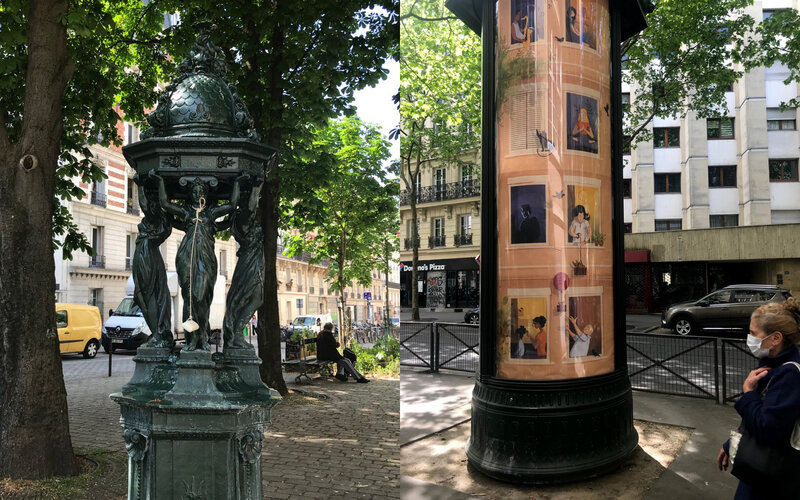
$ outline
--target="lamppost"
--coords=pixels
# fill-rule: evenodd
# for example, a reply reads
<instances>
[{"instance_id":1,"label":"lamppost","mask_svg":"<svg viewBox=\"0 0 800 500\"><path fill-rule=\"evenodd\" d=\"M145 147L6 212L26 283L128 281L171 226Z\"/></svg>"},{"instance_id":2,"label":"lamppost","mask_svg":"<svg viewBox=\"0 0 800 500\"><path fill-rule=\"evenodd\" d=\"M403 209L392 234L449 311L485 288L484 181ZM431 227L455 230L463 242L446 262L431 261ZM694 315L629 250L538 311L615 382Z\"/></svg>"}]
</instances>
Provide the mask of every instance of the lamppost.
<instances>
[{"instance_id":1,"label":"lamppost","mask_svg":"<svg viewBox=\"0 0 800 500\"><path fill-rule=\"evenodd\" d=\"M472 467L497 479L521 483L550 483L586 479L618 467L636 448L638 437L632 422L632 399L626 364L622 222L622 140L620 43L647 25L637 0L448 0L447 7L483 39L483 84L481 292L481 347L479 369L473 394L471 433L466 452Z\"/></svg>"},{"instance_id":2,"label":"lamppost","mask_svg":"<svg viewBox=\"0 0 800 500\"><path fill-rule=\"evenodd\" d=\"M251 345L245 343L241 332L263 300L263 233L258 206L262 184L276 160L276 150L260 143L245 105L227 80L224 52L210 41L210 25L204 24L187 58L180 64L178 77L166 87L155 110L148 116L149 127L141 141L122 148L124 155L135 171L143 215L133 259L134 296L152 333L150 340L136 351L134 375L121 391L110 396L121 408L121 420L129 461L129 499L162 498L261 498L261 441L270 419L270 409L281 399L262 383L258 368L261 362ZM218 270L213 235L228 227L239 245L238 258L227 297L223 331L224 350L212 355L209 346L209 311ZM182 292L183 315L180 321L187 342L178 355L173 355L173 323L165 267L159 248L175 227L185 232L175 262Z\"/></svg>"}]
</instances>

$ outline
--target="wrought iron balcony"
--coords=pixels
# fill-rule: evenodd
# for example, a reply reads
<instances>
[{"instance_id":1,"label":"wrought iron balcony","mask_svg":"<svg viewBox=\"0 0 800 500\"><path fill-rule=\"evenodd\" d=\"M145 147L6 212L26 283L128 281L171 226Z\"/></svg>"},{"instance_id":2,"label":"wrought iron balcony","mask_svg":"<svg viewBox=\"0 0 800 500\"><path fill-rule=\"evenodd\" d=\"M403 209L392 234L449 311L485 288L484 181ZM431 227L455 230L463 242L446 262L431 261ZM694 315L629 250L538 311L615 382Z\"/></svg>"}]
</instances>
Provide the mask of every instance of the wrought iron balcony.
<instances>
[{"instance_id":1,"label":"wrought iron balcony","mask_svg":"<svg viewBox=\"0 0 800 500\"><path fill-rule=\"evenodd\" d=\"M467 246L472 246L472 233L466 233L464 234L458 234L454 235L454 244L456 247Z\"/></svg>"},{"instance_id":2,"label":"wrought iron balcony","mask_svg":"<svg viewBox=\"0 0 800 500\"><path fill-rule=\"evenodd\" d=\"M404 246L405 250L411 250L413 247L413 243L412 238L405 238L404 241ZM420 244L420 240L418 236L416 239L415 237L417 247L419 248Z\"/></svg>"},{"instance_id":3,"label":"wrought iron balcony","mask_svg":"<svg viewBox=\"0 0 800 500\"><path fill-rule=\"evenodd\" d=\"M417 195L416 203L423 203L450 200L480 196L480 180L470 180L437 185L427 186L421 187ZM410 192L404 189L400 194L400 205L410 205Z\"/></svg>"},{"instance_id":4,"label":"wrought iron balcony","mask_svg":"<svg viewBox=\"0 0 800 500\"><path fill-rule=\"evenodd\" d=\"M127 210L126 210L128 214L136 215L140 215L140 209L137 203L132 203L128 205L127 206Z\"/></svg>"},{"instance_id":5,"label":"wrought iron balcony","mask_svg":"<svg viewBox=\"0 0 800 500\"><path fill-rule=\"evenodd\" d=\"M106 199L106 195L103 193L99 193L95 191L91 191L90 202L94 205L102 207L106 207L107 203Z\"/></svg>"},{"instance_id":6,"label":"wrought iron balcony","mask_svg":"<svg viewBox=\"0 0 800 500\"><path fill-rule=\"evenodd\" d=\"M446 246L446 239L445 235L441 235L439 236L430 236L429 239L429 248L433 248L442 247Z\"/></svg>"},{"instance_id":7,"label":"wrought iron balcony","mask_svg":"<svg viewBox=\"0 0 800 500\"><path fill-rule=\"evenodd\" d=\"M102 255L96 255L94 256L90 256L89 265L90 268L105 268L105 257Z\"/></svg>"},{"instance_id":8,"label":"wrought iron balcony","mask_svg":"<svg viewBox=\"0 0 800 500\"><path fill-rule=\"evenodd\" d=\"M125 270L132 270L132 264L133 258L131 257L126 257L125 260Z\"/></svg>"}]
</instances>

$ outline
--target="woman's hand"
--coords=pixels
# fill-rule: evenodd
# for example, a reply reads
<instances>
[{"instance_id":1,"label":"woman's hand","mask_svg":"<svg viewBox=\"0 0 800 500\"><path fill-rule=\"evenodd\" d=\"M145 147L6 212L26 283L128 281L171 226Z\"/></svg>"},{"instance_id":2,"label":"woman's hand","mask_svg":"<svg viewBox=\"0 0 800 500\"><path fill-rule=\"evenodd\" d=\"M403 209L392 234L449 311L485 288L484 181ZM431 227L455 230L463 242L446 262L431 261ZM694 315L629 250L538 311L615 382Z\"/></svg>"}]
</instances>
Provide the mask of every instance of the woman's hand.
<instances>
[{"instance_id":1,"label":"woman's hand","mask_svg":"<svg viewBox=\"0 0 800 500\"><path fill-rule=\"evenodd\" d=\"M743 384L743 392L747 392L755 390L758 382L760 380L766 375L770 368L766 367L760 367L750 372Z\"/></svg>"},{"instance_id":2,"label":"woman's hand","mask_svg":"<svg viewBox=\"0 0 800 500\"><path fill-rule=\"evenodd\" d=\"M719 471L724 471L728 469L729 463L729 458L728 454L724 450L724 448L721 448L718 455L717 460L717 464Z\"/></svg>"}]
</instances>

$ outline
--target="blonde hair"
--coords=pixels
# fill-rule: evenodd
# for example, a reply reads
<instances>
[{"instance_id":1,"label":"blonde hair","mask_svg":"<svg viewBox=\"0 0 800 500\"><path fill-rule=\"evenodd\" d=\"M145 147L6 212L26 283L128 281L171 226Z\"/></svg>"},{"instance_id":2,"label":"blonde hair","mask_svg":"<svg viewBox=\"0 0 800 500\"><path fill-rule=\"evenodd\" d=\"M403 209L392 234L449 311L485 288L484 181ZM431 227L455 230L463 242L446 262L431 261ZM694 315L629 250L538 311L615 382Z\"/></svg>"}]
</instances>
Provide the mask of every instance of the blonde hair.
<instances>
[{"instance_id":1,"label":"blonde hair","mask_svg":"<svg viewBox=\"0 0 800 500\"><path fill-rule=\"evenodd\" d=\"M800 343L800 328L798 324L800 321L800 302L792 296L783 303L769 303L761 306L753 312L751 317L756 323L761 330L768 334L778 331L784 336L783 348Z\"/></svg>"}]
</instances>

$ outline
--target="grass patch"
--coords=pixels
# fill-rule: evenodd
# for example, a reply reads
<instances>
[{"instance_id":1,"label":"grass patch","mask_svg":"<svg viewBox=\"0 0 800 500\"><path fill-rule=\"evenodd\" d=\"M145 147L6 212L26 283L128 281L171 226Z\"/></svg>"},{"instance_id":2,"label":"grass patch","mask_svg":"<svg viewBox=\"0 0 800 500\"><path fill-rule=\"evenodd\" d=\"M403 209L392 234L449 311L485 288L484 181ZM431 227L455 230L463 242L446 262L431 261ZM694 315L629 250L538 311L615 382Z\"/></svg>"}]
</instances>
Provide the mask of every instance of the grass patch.
<instances>
[{"instance_id":1,"label":"grass patch","mask_svg":"<svg viewBox=\"0 0 800 500\"><path fill-rule=\"evenodd\" d=\"M74 500L90 498L96 500L126 499L127 493L127 453L120 451L111 451L104 449L76 448L75 452L80 474L73 477L56 477L39 480L31 480L0 478L0 498L12 500L23 499L59 499Z\"/></svg>"}]
</instances>

